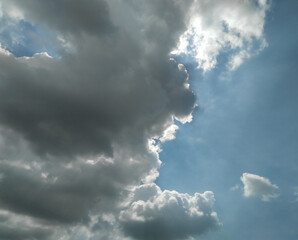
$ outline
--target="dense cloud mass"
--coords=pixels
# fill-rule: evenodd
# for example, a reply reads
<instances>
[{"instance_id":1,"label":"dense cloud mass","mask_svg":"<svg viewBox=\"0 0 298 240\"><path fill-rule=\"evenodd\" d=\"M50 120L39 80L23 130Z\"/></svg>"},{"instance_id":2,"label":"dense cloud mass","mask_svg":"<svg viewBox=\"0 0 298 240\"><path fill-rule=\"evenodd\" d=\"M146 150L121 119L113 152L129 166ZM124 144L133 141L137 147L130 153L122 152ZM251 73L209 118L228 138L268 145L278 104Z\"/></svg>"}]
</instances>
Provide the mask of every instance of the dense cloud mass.
<instances>
[{"instance_id":1,"label":"dense cloud mass","mask_svg":"<svg viewBox=\"0 0 298 240\"><path fill-rule=\"evenodd\" d=\"M233 70L240 66L245 60L257 54L268 45L267 44L263 34L263 30L265 22L265 16L269 6L266 0L251 1L233 0L219 1L197 0L190 10L191 11L188 29L180 38L178 48L173 52L178 53L186 53L192 55L197 62L199 68L203 69L205 72L215 67L217 63L217 58L221 53L226 54L228 61L226 62L228 69Z\"/></svg>"},{"instance_id":2,"label":"dense cloud mass","mask_svg":"<svg viewBox=\"0 0 298 240\"><path fill-rule=\"evenodd\" d=\"M138 239L147 240L153 239L160 240L166 240L185 239L192 235L196 235L204 233L219 226L216 213L212 211L212 206L214 201L213 192L206 192L202 194L197 193L193 196L186 194L181 194L177 192L168 190L162 191L154 184L137 187L134 191L133 202L128 209L122 211L120 215L120 221L126 233Z\"/></svg>"},{"instance_id":3,"label":"dense cloud mass","mask_svg":"<svg viewBox=\"0 0 298 240\"><path fill-rule=\"evenodd\" d=\"M183 65L176 62L169 54L177 48L180 36L187 32L192 18L201 3L193 0L140 1L66 0L45 1L1 0L1 20L16 28L24 22L42 29L55 39L52 43L55 54L54 58L45 52L18 58L1 43L0 56L0 239L132 239L180 239L204 233L219 226L219 221L212 207L214 201L213 192L197 193L193 196L172 191L161 191L153 182L158 176L160 143L172 139L178 127L174 124L175 120L185 123L191 121L192 112L195 107L195 95L189 88L187 71ZM33 43L43 38L32 38ZM240 7L242 2L234 1ZM247 5L254 6L253 1Z\"/></svg>"},{"instance_id":4,"label":"dense cloud mass","mask_svg":"<svg viewBox=\"0 0 298 240\"><path fill-rule=\"evenodd\" d=\"M270 201L270 200L279 196L278 192L278 188L279 189L277 185L271 183L269 179L253 174L247 173L243 173L241 180L244 186L244 196L247 197L260 197L262 201Z\"/></svg>"}]
</instances>

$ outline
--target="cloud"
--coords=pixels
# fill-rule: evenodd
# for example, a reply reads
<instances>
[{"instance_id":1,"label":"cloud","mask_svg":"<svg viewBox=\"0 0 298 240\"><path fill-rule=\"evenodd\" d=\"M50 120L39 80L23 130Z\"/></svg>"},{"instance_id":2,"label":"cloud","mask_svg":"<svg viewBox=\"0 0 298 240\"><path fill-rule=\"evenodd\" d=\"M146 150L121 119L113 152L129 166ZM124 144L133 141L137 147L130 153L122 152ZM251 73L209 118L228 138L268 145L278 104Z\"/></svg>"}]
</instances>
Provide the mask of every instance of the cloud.
<instances>
[{"instance_id":1,"label":"cloud","mask_svg":"<svg viewBox=\"0 0 298 240\"><path fill-rule=\"evenodd\" d=\"M235 185L229 189L231 190L229 191L236 191L240 189L240 186L241 185L237 184Z\"/></svg>"},{"instance_id":2,"label":"cloud","mask_svg":"<svg viewBox=\"0 0 298 240\"><path fill-rule=\"evenodd\" d=\"M13 54L13 46L7 47L2 44L0 51L0 210L6 212L0 227L0 234L8 239L18 239L22 234L24 239L119 239L144 238L136 228L141 227L147 232L158 223L158 228L152 232L157 238L183 238L204 233L218 226L218 220L212 208L214 198L212 192L196 193L192 196L172 191L161 191L153 182L158 177L160 142L174 139L177 128L175 121L183 123L191 121L196 99L195 95L190 88L186 69L168 54L177 47L181 35L189 30L189 15L207 17L200 11L195 9L198 3L191 0L142 1L130 0L125 2L114 0L70 1L66 0L42 1L1 0L2 21L13 22L14 31L31 25L33 31L23 43L37 43L44 40L44 36L36 37L46 32L51 38L53 58L49 52L36 52L19 57ZM24 225L18 232L12 230L20 225L11 224L24 221ZM6 25L3 31L10 31ZM138 216L142 222L132 216ZM215 4L208 11L212 12ZM43 29L38 33L36 29Z\"/></svg>"},{"instance_id":3,"label":"cloud","mask_svg":"<svg viewBox=\"0 0 298 240\"><path fill-rule=\"evenodd\" d=\"M188 237L205 233L220 226L216 213L212 209L214 201L214 197L212 192L206 192L202 194L197 193L193 196L186 194L182 194L175 191L161 191L159 187L154 184L150 185L140 186L134 190L134 200L129 207L121 212L120 217L120 221L124 229L125 233L137 239L144 240L156 239L157 240L166 240L185 239ZM147 200L143 200L143 195L147 196Z\"/></svg>"},{"instance_id":4,"label":"cloud","mask_svg":"<svg viewBox=\"0 0 298 240\"><path fill-rule=\"evenodd\" d=\"M110 21L108 5L105 1L99 0L91 0L86 3L80 0L75 0L70 3L68 0L55 0L50 2L46 1L41 2L37 0L30 0L25 3L23 1L15 0L8 1L2 0L7 12L10 16L24 19L41 24L45 24L64 33L77 34L83 32L98 34L112 29L112 25Z\"/></svg>"},{"instance_id":5,"label":"cloud","mask_svg":"<svg viewBox=\"0 0 298 240\"><path fill-rule=\"evenodd\" d=\"M57 36L57 49L58 58L52 58L46 53L37 53L30 57L16 57L4 49L0 55L1 83L0 89L1 155L0 207L20 216L27 216L36 221L44 221L44 226L57 225L70 230L65 232L59 228L54 231L73 239L74 235L67 233L76 230L86 236L99 235L93 225L101 225L104 214L112 214L115 218L123 208L121 204L129 194L129 187L139 185L140 182L151 182L156 179L160 162L157 150L150 141L153 137L162 136L167 128L173 125L175 119L189 118L195 106L195 96L188 86L188 75L185 69L168 56L169 50L175 46L177 37L184 29L184 7L169 0L164 4L143 2L139 4L98 1L74 1L69 7L69 1L59 1L49 2L31 1L26 4L21 1L2 1L4 8L20 12L23 17L21 21L26 21L33 25L39 24ZM139 12L135 10L137 6L143 9ZM112 223L113 229L117 229L116 223ZM112 235L113 230L108 238L117 239ZM62 38L64 43L59 45Z\"/></svg>"},{"instance_id":6,"label":"cloud","mask_svg":"<svg viewBox=\"0 0 298 240\"><path fill-rule=\"evenodd\" d=\"M53 232L50 228L43 227L38 224L34 224L26 217L20 217L15 214L10 213L6 211L1 210L0 213L0 239L3 240L37 240L41 240L48 239Z\"/></svg>"},{"instance_id":7,"label":"cloud","mask_svg":"<svg viewBox=\"0 0 298 240\"><path fill-rule=\"evenodd\" d=\"M298 186L294 187L294 193L293 194L295 198L295 202L298 202L298 187L296 187Z\"/></svg>"},{"instance_id":8,"label":"cloud","mask_svg":"<svg viewBox=\"0 0 298 240\"><path fill-rule=\"evenodd\" d=\"M214 68L217 64L217 57L221 54L225 54L228 59L227 66L229 70L233 70L240 66L245 60L259 53L267 44L263 34L263 30L265 22L265 18L269 5L266 0L248 1L232 0L222 1L210 0L197 1L192 5L188 18L188 29L180 38L180 42L177 48L172 52L176 54L183 53L192 55L197 62L199 68L205 72Z\"/></svg>"},{"instance_id":9,"label":"cloud","mask_svg":"<svg viewBox=\"0 0 298 240\"><path fill-rule=\"evenodd\" d=\"M278 187L277 185L271 183L269 179L256 175L248 173L243 173L241 180L244 186L244 196L247 197L260 197L262 201L269 201L274 198L276 198L280 195L277 192L279 188Z\"/></svg>"}]
</instances>

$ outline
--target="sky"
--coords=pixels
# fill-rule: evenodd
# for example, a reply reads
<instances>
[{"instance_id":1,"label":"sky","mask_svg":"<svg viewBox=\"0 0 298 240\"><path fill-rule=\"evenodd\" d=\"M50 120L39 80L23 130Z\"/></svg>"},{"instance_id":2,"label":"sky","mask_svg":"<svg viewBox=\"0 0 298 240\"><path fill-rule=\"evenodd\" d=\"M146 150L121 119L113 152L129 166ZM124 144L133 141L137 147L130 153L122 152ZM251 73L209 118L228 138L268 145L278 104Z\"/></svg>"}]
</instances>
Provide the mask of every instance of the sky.
<instances>
[{"instance_id":1,"label":"sky","mask_svg":"<svg viewBox=\"0 0 298 240\"><path fill-rule=\"evenodd\" d=\"M220 240L249 239L292 240L298 238L298 120L297 44L298 4L296 0L210 0L130 0L126 1L114 0L57 0L49 1L27 0L0 0L0 240Z\"/></svg>"}]
</instances>

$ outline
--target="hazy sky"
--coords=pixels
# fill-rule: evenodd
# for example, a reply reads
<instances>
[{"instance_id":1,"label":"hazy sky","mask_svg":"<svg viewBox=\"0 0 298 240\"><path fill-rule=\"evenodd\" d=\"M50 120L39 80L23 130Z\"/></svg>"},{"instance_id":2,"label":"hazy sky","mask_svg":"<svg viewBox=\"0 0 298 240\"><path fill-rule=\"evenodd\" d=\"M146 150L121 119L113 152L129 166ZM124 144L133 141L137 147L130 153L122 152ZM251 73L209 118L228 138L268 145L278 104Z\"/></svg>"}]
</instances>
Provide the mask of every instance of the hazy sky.
<instances>
[{"instance_id":1,"label":"hazy sky","mask_svg":"<svg viewBox=\"0 0 298 240\"><path fill-rule=\"evenodd\" d=\"M278 1L254 0L126 0L51 0L0 0L0 239L7 240L193 240L248 240L252 239L291 240L298 238L298 120L297 44L298 4L295 0Z\"/></svg>"}]
</instances>

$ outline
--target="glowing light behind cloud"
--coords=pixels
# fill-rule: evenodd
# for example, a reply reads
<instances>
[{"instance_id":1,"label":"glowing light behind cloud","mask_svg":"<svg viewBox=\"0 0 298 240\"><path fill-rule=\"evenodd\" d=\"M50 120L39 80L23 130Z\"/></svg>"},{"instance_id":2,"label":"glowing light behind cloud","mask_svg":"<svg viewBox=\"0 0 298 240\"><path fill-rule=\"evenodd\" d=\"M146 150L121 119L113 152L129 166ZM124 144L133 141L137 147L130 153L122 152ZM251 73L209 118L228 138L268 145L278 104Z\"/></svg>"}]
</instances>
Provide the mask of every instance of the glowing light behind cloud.
<instances>
[{"instance_id":1,"label":"glowing light behind cloud","mask_svg":"<svg viewBox=\"0 0 298 240\"><path fill-rule=\"evenodd\" d=\"M172 53L177 54L185 53L193 56L197 63L199 68L205 72L214 68L217 64L217 58L220 54L224 53L228 55L228 59L227 66L228 70L233 70L240 66L244 60L249 58L260 52L267 44L263 32L266 13L270 5L265 0L251 1L230 0L226 1L210 1L206 0L200 1L197 0L193 2L190 13L188 17L188 28L180 38L178 46Z\"/></svg>"}]
</instances>

